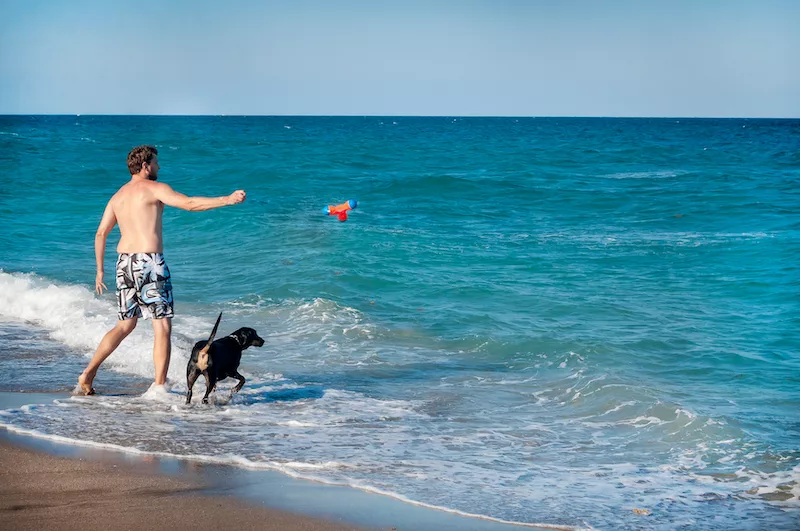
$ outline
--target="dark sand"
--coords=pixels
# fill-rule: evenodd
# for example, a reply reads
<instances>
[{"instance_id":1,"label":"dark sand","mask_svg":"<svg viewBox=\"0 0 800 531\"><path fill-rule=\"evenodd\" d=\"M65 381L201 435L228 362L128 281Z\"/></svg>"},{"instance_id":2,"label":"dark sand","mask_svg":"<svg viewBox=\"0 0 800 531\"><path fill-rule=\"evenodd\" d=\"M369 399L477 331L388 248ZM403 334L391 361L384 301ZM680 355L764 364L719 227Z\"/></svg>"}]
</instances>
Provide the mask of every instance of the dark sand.
<instances>
[{"instance_id":1,"label":"dark sand","mask_svg":"<svg viewBox=\"0 0 800 531\"><path fill-rule=\"evenodd\" d=\"M81 530L85 531L190 529L194 531L218 531L222 529L284 531L342 531L359 529L344 523L331 522L249 504L234 498L208 492L209 487L199 480L137 470L134 464L102 462L86 459L55 456L0 441L0 529L11 531Z\"/></svg>"}]
</instances>

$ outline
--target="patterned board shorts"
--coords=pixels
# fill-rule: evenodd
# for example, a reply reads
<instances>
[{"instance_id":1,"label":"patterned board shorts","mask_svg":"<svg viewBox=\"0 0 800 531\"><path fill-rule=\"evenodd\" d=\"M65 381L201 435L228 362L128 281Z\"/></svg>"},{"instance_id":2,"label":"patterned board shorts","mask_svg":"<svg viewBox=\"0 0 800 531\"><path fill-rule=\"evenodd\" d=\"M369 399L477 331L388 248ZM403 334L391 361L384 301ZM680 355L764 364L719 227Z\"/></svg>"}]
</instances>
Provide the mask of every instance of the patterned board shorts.
<instances>
[{"instance_id":1,"label":"patterned board shorts","mask_svg":"<svg viewBox=\"0 0 800 531\"><path fill-rule=\"evenodd\" d=\"M116 284L118 303L118 320L126 320L136 317L153 318L157 319L173 317L173 296L169 270L162 253L133 253L129 254L120 254L116 266Z\"/></svg>"}]
</instances>

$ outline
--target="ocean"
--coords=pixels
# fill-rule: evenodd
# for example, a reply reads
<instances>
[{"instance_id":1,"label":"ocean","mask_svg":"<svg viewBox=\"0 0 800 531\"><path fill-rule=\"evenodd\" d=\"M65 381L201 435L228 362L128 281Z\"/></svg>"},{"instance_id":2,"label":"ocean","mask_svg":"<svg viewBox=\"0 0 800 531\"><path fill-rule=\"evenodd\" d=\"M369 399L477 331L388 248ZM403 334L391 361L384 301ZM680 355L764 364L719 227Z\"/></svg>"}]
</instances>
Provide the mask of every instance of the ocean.
<instances>
[{"instance_id":1,"label":"ocean","mask_svg":"<svg viewBox=\"0 0 800 531\"><path fill-rule=\"evenodd\" d=\"M188 195L218 196L245 189L245 204L199 213L164 209L165 256L172 274L176 304L169 394L147 393L152 377L152 328L144 320L99 371L95 397L70 397L0 412L0 424L12 431L60 441L258 469L374 492L415 504L500 521L601 529L798 529L800 518L800 120L742 119L613 119L609 118L2 116L0 125L0 392L69 392L103 335L116 322L114 294L94 295L94 234L107 200L129 177L124 159L133 145L152 144L159 149L159 180ZM248 381L241 393L230 396L235 381L223 381L207 406L198 402L204 379L197 381L194 404L184 405L186 364L193 342L207 337L220 310L222 335L246 325L257 329L266 345L245 351L240 369ZM322 213L324 207L353 199L359 204L344 224ZM112 284L117 230L106 250L106 284Z\"/></svg>"}]
</instances>

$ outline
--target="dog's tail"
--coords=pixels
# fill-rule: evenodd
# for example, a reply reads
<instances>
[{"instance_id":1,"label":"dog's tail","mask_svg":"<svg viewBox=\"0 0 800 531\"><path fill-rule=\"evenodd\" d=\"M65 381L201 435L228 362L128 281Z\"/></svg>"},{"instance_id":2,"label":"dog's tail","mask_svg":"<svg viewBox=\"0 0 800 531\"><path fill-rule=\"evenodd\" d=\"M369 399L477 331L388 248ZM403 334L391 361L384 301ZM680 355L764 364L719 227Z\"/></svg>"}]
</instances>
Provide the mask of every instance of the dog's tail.
<instances>
[{"instance_id":1,"label":"dog's tail","mask_svg":"<svg viewBox=\"0 0 800 531\"><path fill-rule=\"evenodd\" d=\"M206 345L201 349L198 355L197 367L201 370L205 370L208 368L209 354L208 354L211 346L213 342L222 316L222 312L220 312L210 336L208 340Z\"/></svg>"}]
</instances>

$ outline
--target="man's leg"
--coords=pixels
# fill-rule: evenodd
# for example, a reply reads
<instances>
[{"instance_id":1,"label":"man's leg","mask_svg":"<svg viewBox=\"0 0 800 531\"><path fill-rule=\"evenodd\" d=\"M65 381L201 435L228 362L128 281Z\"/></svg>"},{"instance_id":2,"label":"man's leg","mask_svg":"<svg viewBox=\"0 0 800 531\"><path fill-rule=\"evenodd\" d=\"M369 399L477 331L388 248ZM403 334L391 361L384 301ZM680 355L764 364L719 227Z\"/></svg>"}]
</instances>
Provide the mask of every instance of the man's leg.
<instances>
[{"instance_id":1,"label":"man's leg","mask_svg":"<svg viewBox=\"0 0 800 531\"><path fill-rule=\"evenodd\" d=\"M92 384L98 369L101 365L114 351L127 336L135 329L138 320L137 316L132 318L124 320L118 320L114 328L107 332L101 341L92 359L78 379L81 390L84 394L93 394Z\"/></svg>"},{"instance_id":2,"label":"man's leg","mask_svg":"<svg viewBox=\"0 0 800 531\"><path fill-rule=\"evenodd\" d=\"M153 354L155 370L155 384L160 385L165 385L169 366L171 353L171 317L164 317L166 318L153 319L152 323L154 334L154 347Z\"/></svg>"}]
</instances>

